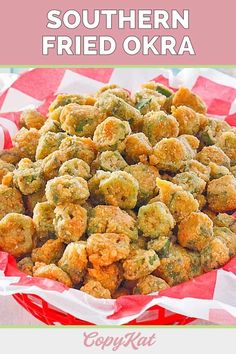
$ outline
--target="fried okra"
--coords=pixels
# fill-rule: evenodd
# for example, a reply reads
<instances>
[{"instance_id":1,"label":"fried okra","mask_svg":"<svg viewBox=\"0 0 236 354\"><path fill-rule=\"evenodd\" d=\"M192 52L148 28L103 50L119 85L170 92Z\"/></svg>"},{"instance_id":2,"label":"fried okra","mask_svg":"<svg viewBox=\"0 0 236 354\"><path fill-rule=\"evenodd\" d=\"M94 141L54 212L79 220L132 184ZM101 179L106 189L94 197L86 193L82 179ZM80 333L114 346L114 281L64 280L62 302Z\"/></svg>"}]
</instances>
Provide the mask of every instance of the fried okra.
<instances>
[{"instance_id":1,"label":"fried okra","mask_svg":"<svg viewBox=\"0 0 236 354\"><path fill-rule=\"evenodd\" d=\"M58 205L55 209L55 214L54 225L57 236L62 242L69 243L74 241L78 241L86 231L87 223L87 210L78 204L66 203L67 204Z\"/></svg>"},{"instance_id":2,"label":"fried okra","mask_svg":"<svg viewBox=\"0 0 236 354\"><path fill-rule=\"evenodd\" d=\"M38 143L40 136L40 134L38 130L34 128L29 129L29 130L25 128L21 128L17 133L13 139L16 147L18 150L21 157L22 158L28 158L32 160L32 161L35 160L35 156Z\"/></svg>"},{"instance_id":3,"label":"fried okra","mask_svg":"<svg viewBox=\"0 0 236 354\"><path fill-rule=\"evenodd\" d=\"M143 124L143 132L148 138L150 142L153 146L158 143L161 139L166 138L177 137L179 134L179 125L177 121L172 115L167 115L164 111L160 111L158 112L151 112L147 113L144 117Z\"/></svg>"},{"instance_id":4,"label":"fried okra","mask_svg":"<svg viewBox=\"0 0 236 354\"><path fill-rule=\"evenodd\" d=\"M45 134L41 135L38 144L36 151L36 160L44 159L46 157L53 152L59 149L59 147L63 139L66 138L67 135L66 134L61 132L57 133L52 132L48 132Z\"/></svg>"},{"instance_id":5,"label":"fried okra","mask_svg":"<svg viewBox=\"0 0 236 354\"><path fill-rule=\"evenodd\" d=\"M6 215L9 213L24 213L24 206L22 196L22 194L15 188L10 187L0 184L0 220Z\"/></svg>"},{"instance_id":6,"label":"fried okra","mask_svg":"<svg viewBox=\"0 0 236 354\"><path fill-rule=\"evenodd\" d=\"M221 227L225 227L229 228L232 232L236 233L236 218L232 215L231 215L224 213L220 213L214 218L213 222L215 227L216 226Z\"/></svg>"},{"instance_id":7,"label":"fried okra","mask_svg":"<svg viewBox=\"0 0 236 354\"><path fill-rule=\"evenodd\" d=\"M57 133L62 132L61 125L59 121L49 118L48 118L45 123L39 131L41 136L48 133L49 132Z\"/></svg>"},{"instance_id":8,"label":"fried okra","mask_svg":"<svg viewBox=\"0 0 236 354\"><path fill-rule=\"evenodd\" d=\"M176 184L180 186L185 190L193 194L195 197L200 194L204 192L206 186L206 182L195 174L196 173L190 172L181 172L183 173L176 174L174 178L172 179L172 183Z\"/></svg>"},{"instance_id":9,"label":"fried okra","mask_svg":"<svg viewBox=\"0 0 236 354\"><path fill-rule=\"evenodd\" d=\"M177 120L179 127L179 133L180 135L185 134L196 135L198 132L200 128L200 121L199 114L189 107L185 106L179 106L177 107L172 107L172 116Z\"/></svg>"},{"instance_id":10,"label":"fried okra","mask_svg":"<svg viewBox=\"0 0 236 354\"><path fill-rule=\"evenodd\" d=\"M90 138L86 138L73 136L69 136L62 140L59 150L65 155L67 161L68 160L75 158L77 158L81 159L87 163L89 166L95 158L97 153L96 145L95 144Z\"/></svg>"},{"instance_id":11,"label":"fried okra","mask_svg":"<svg viewBox=\"0 0 236 354\"><path fill-rule=\"evenodd\" d=\"M126 158L132 162L137 162L135 163L147 161L152 152L152 147L148 139L144 133L141 132L139 133L128 135L125 141L125 151L124 151Z\"/></svg>"},{"instance_id":12,"label":"fried okra","mask_svg":"<svg viewBox=\"0 0 236 354\"><path fill-rule=\"evenodd\" d=\"M138 181L130 174L124 171L115 171L110 174L110 176L101 180L99 186L99 190L102 194L104 198L106 204L116 206L118 206L123 209L133 209L136 205L138 196L139 186Z\"/></svg>"},{"instance_id":13,"label":"fried okra","mask_svg":"<svg viewBox=\"0 0 236 354\"><path fill-rule=\"evenodd\" d=\"M54 206L48 202L44 201L46 202L41 202L37 203L33 211L33 220L36 228L37 234L40 239L47 238L53 236L55 233L54 225L53 224L53 220L55 216L54 210Z\"/></svg>"},{"instance_id":14,"label":"fried okra","mask_svg":"<svg viewBox=\"0 0 236 354\"><path fill-rule=\"evenodd\" d=\"M229 250L230 257L231 257L236 254L236 234L226 227L214 227L214 237L216 237L222 240L227 246Z\"/></svg>"},{"instance_id":15,"label":"fried okra","mask_svg":"<svg viewBox=\"0 0 236 354\"><path fill-rule=\"evenodd\" d=\"M32 194L37 192L43 188L45 183L44 182L41 166L36 163L32 163L32 161L28 159L24 158L20 162L17 169L14 170L13 175L13 181L15 186L20 190L23 195L27 195Z\"/></svg>"},{"instance_id":16,"label":"fried okra","mask_svg":"<svg viewBox=\"0 0 236 354\"><path fill-rule=\"evenodd\" d=\"M43 126L47 118L35 109L25 109L21 114L20 118L20 122L21 126L28 128L26 129L34 128L38 130Z\"/></svg>"},{"instance_id":17,"label":"fried okra","mask_svg":"<svg viewBox=\"0 0 236 354\"><path fill-rule=\"evenodd\" d=\"M163 236L168 236L170 232L175 226L175 221L169 210L166 205L160 202L156 202L151 204L145 205L140 208L138 214L138 227L139 229L145 237L157 238Z\"/></svg>"},{"instance_id":18,"label":"fried okra","mask_svg":"<svg viewBox=\"0 0 236 354\"><path fill-rule=\"evenodd\" d=\"M143 250L139 249L130 253L130 254L127 259L123 262L124 278L128 280L136 280L146 276L150 274L160 265L160 261L158 256L155 252L155 251L151 249L149 250Z\"/></svg>"},{"instance_id":19,"label":"fried okra","mask_svg":"<svg viewBox=\"0 0 236 354\"><path fill-rule=\"evenodd\" d=\"M105 94L112 94L120 98L132 106L134 106L134 101L130 95L129 91L120 87L116 85L110 84L112 85L107 85L102 87L101 89L97 91L96 96L97 98L105 92L107 93Z\"/></svg>"},{"instance_id":20,"label":"fried okra","mask_svg":"<svg viewBox=\"0 0 236 354\"><path fill-rule=\"evenodd\" d=\"M109 290L104 288L99 281L91 280L85 284L85 285L80 288L80 291L84 292L94 297L99 298L106 299L110 299L111 297L110 291Z\"/></svg>"},{"instance_id":21,"label":"fried okra","mask_svg":"<svg viewBox=\"0 0 236 354\"><path fill-rule=\"evenodd\" d=\"M31 257L26 257L22 258L18 263L17 261L17 266L19 269L19 270L28 275L32 276L33 274L33 268L34 264Z\"/></svg>"},{"instance_id":22,"label":"fried okra","mask_svg":"<svg viewBox=\"0 0 236 354\"><path fill-rule=\"evenodd\" d=\"M37 262L42 262L46 264L57 263L57 262L61 257L65 248L63 243L58 239L52 240L54 239L48 239L42 246L38 248L33 249L32 254L32 259L34 263Z\"/></svg>"},{"instance_id":23,"label":"fried okra","mask_svg":"<svg viewBox=\"0 0 236 354\"><path fill-rule=\"evenodd\" d=\"M137 180L139 185L138 200L138 204L141 204L146 202L157 194L156 179L158 176L159 178L159 173L156 167L141 163L136 164L128 166L123 170L126 172L130 174Z\"/></svg>"},{"instance_id":24,"label":"fried okra","mask_svg":"<svg viewBox=\"0 0 236 354\"><path fill-rule=\"evenodd\" d=\"M178 241L181 246L187 248L191 250L200 251L204 248L213 237L213 223L211 219L205 214L201 212L193 212L180 222L178 229Z\"/></svg>"},{"instance_id":25,"label":"fried okra","mask_svg":"<svg viewBox=\"0 0 236 354\"><path fill-rule=\"evenodd\" d=\"M212 180L208 185L207 192L207 198L210 209L211 209L216 212L221 212L230 211L236 209L236 178L231 175L227 175L220 178Z\"/></svg>"},{"instance_id":26,"label":"fried okra","mask_svg":"<svg viewBox=\"0 0 236 354\"><path fill-rule=\"evenodd\" d=\"M143 89L135 94L135 99L136 103L135 107L140 111L142 115L144 115L151 111L160 111L160 109L164 106L166 99L166 97L162 94L157 91L152 90L148 88L143 88Z\"/></svg>"},{"instance_id":27,"label":"fried okra","mask_svg":"<svg viewBox=\"0 0 236 354\"><path fill-rule=\"evenodd\" d=\"M86 242L80 241L78 242L71 242L67 245L65 250L61 258L58 263L58 266L69 275L74 285L75 284L80 284L83 279L88 262L86 250Z\"/></svg>"},{"instance_id":28,"label":"fried okra","mask_svg":"<svg viewBox=\"0 0 236 354\"><path fill-rule=\"evenodd\" d=\"M230 259L230 254L229 249L226 244L223 240L217 237L215 238L214 238L205 246L201 252L201 263L203 268L205 272L207 272L211 270L216 269L226 264Z\"/></svg>"},{"instance_id":29,"label":"fried okra","mask_svg":"<svg viewBox=\"0 0 236 354\"><path fill-rule=\"evenodd\" d=\"M197 154L196 159L203 164L208 166L210 162L213 162L219 165L220 166L224 166L228 168L230 167L230 160L226 154L218 147L214 145L205 147Z\"/></svg>"},{"instance_id":30,"label":"fried okra","mask_svg":"<svg viewBox=\"0 0 236 354\"><path fill-rule=\"evenodd\" d=\"M199 96L190 91L188 88L184 87L180 87L173 95L172 97L171 104L176 107L182 106L186 106L191 108L192 109L196 112L201 113L206 113L206 106Z\"/></svg>"},{"instance_id":31,"label":"fried okra","mask_svg":"<svg viewBox=\"0 0 236 354\"><path fill-rule=\"evenodd\" d=\"M200 178L206 182L208 182L210 178L210 167L203 164L196 160L191 160L193 159L185 161L184 162L179 170L182 172L190 172L194 173Z\"/></svg>"},{"instance_id":32,"label":"fried okra","mask_svg":"<svg viewBox=\"0 0 236 354\"><path fill-rule=\"evenodd\" d=\"M193 149L189 142L186 138L182 138L182 140L179 138L168 138L170 139L164 138L154 146L152 159L150 160L152 164L156 165L156 167L160 169L165 171L176 172L180 169L184 161L194 158L196 154L196 150L195 150L198 146L198 141L195 137L191 137L196 143L196 148Z\"/></svg>"},{"instance_id":33,"label":"fried okra","mask_svg":"<svg viewBox=\"0 0 236 354\"><path fill-rule=\"evenodd\" d=\"M104 93L99 96L96 101L95 106L99 108L102 112L106 114L107 117L112 116L121 119L121 120L129 122L132 129L135 132L139 129L142 124L142 116L138 109L135 108L126 102L122 99L112 94L104 92Z\"/></svg>"},{"instance_id":34,"label":"fried okra","mask_svg":"<svg viewBox=\"0 0 236 354\"><path fill-rule=\"evenodd\" d=\"M159 258L164 258L168 255L171 244L171 242L170 235L166 236L159 236L158 238L154 238L150 240L147 244L147 249L152 249L157 253Z\"/></svg>"},{"instance_id":35,"label":"fried okra","mask_svg":"<svg viewBox=\"0 0 236 354\"><path fill-rule=\"evenodd\" d=\"M110 177L111 173L107 171L106 172L102 170L98 170L94 175L88 182L88 186L90 194L90 196L93 202L93 204L97 205L98 204L103 204L105 203L104 196L100 190L99 188L101 181Z\"/></svg>"},{"instance_id":36,"label":"fried okra","mask_svg":"<svg viewBox=\"0 0 236 354\"><path fill-rule=\"evenodd\" d=\"M12 148L5 150L0 151L0 160L11 164L15 165L19 162L21 158L20 151L17 147L12 147Z\"/></svg>"},{"instance_id":37,"label":"fried okra","mask_svg":"<svg viewBox=\"0 0 236 354\"><path fill-rule=\"evenodd\" d=\"M91 177L90 172L90 166L84 161L80 159L76 158L69 160L64 162L61 166L59 170L59 174L60 176L67 175L84 178L86 180L87 180Z\"/></svg>"},{"instance_id":38,"label":"fried okra","mask_svg":"<svg viewBox=\"0 0 236 354\"><path fill-rule=\"evenodd\" d=\"M158 292L166 289L170 287L169 286L164 280L153 275L147 275L146 277L139 279L136 286L133 290L133 294L135 295L139 294L146 295L152 293Z\"/></svg>"},{"instance_id":39,"label":"fried okra","mask_svg":"<svg viewBox=\"0 0 236 354\"><path fill-rule=\"evenodd\" d=\"M21 257L26 255L31 252L35 245L35 227L33 221L30 217L21 214L13 213L8 213L0 222L0 248L4 251L9 253L16 257Z\"/></svg>"},{"instance_id":40,"label":"fried okra","mask_svg":"<svg viewBox=\"0 0 236 354\"><path fill-rule=\"evenodd\" d=\"M72 203L81 203L87 200L89 196L89 192L87 183L84 179L80 177L75 177L67 175L63 176L57 177L47 182L46 189L46 198L51 204L56 205L67 203L69 201Z\"/></svg>"},{"instance_id":41,"label":"fried okra","mask_svg":"<svg viewBox=\"0 0 236 354\"><path fill-rule=\"evenodd\" d=\"M226 131L228 132L223 132L220 136L217 142L217 146L219 146L224 152L228 157L230 160L231 166L235 166L236 164L236 131Z\"/></svg>"},{"instance_id":42,"label":"fried okra","mask_svg":"<svg viewBox=\"0 0 236 354\"><path fill-rule=\"evenodd\" d=\"M59 94L59 96L58 94L52 103L51 103L49 107L49 111L50 113L55 111L56 110L60 107L62 107L66 106L70 104L74 104L83 105L87 104L85 96L78 94Z\"/></svg>"},{"instance_id":43,"label":"fried okra","mask_svg":"<svg viewBox=\"0 0 236 354\"><path fill-rule=\"evenodd\" d=\"M176 185L171 182L165 181L157 178L157 185L160 191L159 190L160 201L165 204L169 209L176 222L179 222L186 218L191 212L195 212L199 209L199 205L197 201L190 192L185 191L181 186Z\"/></svg>"},{"instance_id":44,"label":"fried okra","mask_svg":"<svg viewBox=\"0 0 236 354\"><path fill-rule=\"evenodd\" d=\"M88 271L87 280L92 280L99 281L103 287L107 289L113 294L114 292L119 286L123 278L122 275L122 269L120 265L115 263L114 263L107 266L104 266L100 268L88 268Z\"/></svg>"},{"instance_id":45,"label":"fried okra","mask_svg":"<svg viewBox=\"0 0 236 354\"><path fill-rule=\"evenodd\" d=\"M220 178L221 177L227 175L231 175L231 173L228 168L227 168L224 166L220 166L212 162L209 163L210 173L210 178L211 180Z\"/></svg>"},{"instance_id":46,"label":"fried okra","mask_svg":"<svg viewBox=\"0 0 236 354\"><path fill-rule=\"evenodd\" d=\"M108 233L95 233L90 236L87 240L87 253L89 257L89 261L92 263L95 268L97 267L106 266L123 259L125 259L128 257L130 250L129 243L130 245L130 240L128 236L124 234Z\"/></svg>"},{"instance_id":47,"label":"fried okra","mask_svg":"<svg viewBox=\"0 0 236 354\"><path fill-rule=\"evenodd\" d=\"M152 81L148 81L150 82L145 83L140 86L144 89L146 89L151 90L160 94L164 96L165 97L170 97L174 93L173 90L172 90L166 86L158 82Z\"/></svg>"},{"instance_id":48,"label":"fried okra","mask_svg":"<svg viewBox=\"0 0 236 354\"><path fill-rule=\"evenodd\" d=\"M124 150L125 146L124 139L125 141L126 136L130 134L131 132L130 126L128 122L119 119L114 117L107 117L102 123L98 125L94 133L93 140L97 147L99 151L113 150L117 150L121 152Z\"/></svg>"},{"instance_id":49,"label":"fried okra","mask_svg":"<svg viewBox=\"0 0 236 354\"><path fill-rule=\"evenodd\" d=\"M127 163L122 156L119 151L105 151L100 154L99 155L92 165L92 170L96 169L101 169L105 171L109 171L112 172L122 170L128 165Z\"/></svg>"},{"instance_id":50,"label":"fried okra","mask_svg":"<svg viewBox=\"0 0 236 354\"><path fill-rule=\"evenodd\" d=\"M71 135L75 135L81 137L92 137L96 128L106 117L99 109L93 106L87 105L81 105L74 103L72 103L65 106L62 110L60 114L60 120L62 129L67 133Z\"/></svg>"},{"instance_id":51,"label":"fried okra","mask_svg":"<svg viewBox=\"0 0 236 354\"><path fill-rule=\"evenodd\" d=\"M46 264L41 262L37 262L33 268L33 276L38 277L46 278L57 281L63 284L67 287L72 287L72 282L68 274L65 272L60 268L54 264Z\"/></svg>"},{"instance_id":52,"label":"fried okra","mask_svg":"<svg viewBox=\"0 0 236 354\"><path fill-rule=\"evenodd\" d=\"M87 231L89 235L96 233L114 233L127 235L131 240L136 240L138 237L138 231L136 225L136 220L126 212L115 206L98 205L90 212Z\"/></svg>"},{"instance_id":53,"label":"fried okra","mask_svg":"<svg viewBox=\"0 0 236 354\"><path fill-rule=\"evenodd\" d=\"M215 145L223 132L225 132L231 130L231 128L227 123L227 122L209 118L208 117L207 122L204 126L204 128L200 131L200 135L199 133L201 143L206 146Z\"/></svg>"},{"instance_id":54,"label":"fried okra","mask_svg":"<svg viewBox=\"0 0 236 354\"><path fill-rule=\"evenodd\" d=\"M2 183L2 181L3 177L7 175L10 172L14 172L12 171L16 168L15 167L14 165L4 161L0 159L0 183Z\"/></svg>"}]
</instances>

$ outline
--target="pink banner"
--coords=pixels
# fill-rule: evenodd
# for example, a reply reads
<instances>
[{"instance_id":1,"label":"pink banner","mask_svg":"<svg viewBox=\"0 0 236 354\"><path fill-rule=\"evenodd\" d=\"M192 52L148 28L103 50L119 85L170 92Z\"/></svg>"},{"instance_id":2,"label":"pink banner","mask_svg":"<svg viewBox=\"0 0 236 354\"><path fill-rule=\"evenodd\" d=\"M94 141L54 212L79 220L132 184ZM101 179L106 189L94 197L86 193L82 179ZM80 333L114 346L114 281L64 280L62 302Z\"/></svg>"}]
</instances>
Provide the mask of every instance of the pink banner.
<instances>
[{"instance_id":1,"label":"pink banner","mask_svg":"<svg viewBox=\"0 0 236 354\"><path fill-rule=\"evenodd\" d=\"M171 1L155 1L151 0L119 2L103 0L95 1L61 0L39 1L25 0L17 1L9 0L1 3L0 18L0 46L1 50L0 65L83 65L236 65L234 27L236 12L236 0L226 0L222 2L210 1L191 1L187 0Z\"/></svg>"}]
</instances>

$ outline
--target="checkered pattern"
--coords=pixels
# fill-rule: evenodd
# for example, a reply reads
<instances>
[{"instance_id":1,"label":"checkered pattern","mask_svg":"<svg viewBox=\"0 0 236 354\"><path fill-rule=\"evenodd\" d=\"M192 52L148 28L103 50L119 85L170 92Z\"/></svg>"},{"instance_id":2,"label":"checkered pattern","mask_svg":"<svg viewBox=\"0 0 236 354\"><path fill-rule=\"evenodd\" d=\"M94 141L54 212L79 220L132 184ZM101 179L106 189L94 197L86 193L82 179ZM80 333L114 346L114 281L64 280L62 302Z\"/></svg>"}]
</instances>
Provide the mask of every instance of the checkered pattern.
<instances>
[{"instance_id":1,"label":"checkered pattern","mask_svg":"<svg viewBox=\"0 0 236 354\"><path fill-rule=\"evenodd\" d=\"M204 274L190 281L168 289L156 295L142 296L144 295L125 296L115 300L96 299L75 289L69 289L52 280L27 276L17 270L14 258L3 252L0 252L0 295L8 295L20 293L37 295L52 305L80 319L97 324L124 324L144 314L151 306L158 305L173 312L222 324L236 324L236 256L221 269ZM75 93L92 93L106 83L116 83L129 90L136 90L141 83L150 80L158 81L175 89L182 85L187 86L202 97L208 106L208 113L226 121L232 125L236 126L236 80L211 69L184 69L177 76L173 76L172 71L164 69L115 69L36 69L22 75L0 98L0 148L10 148L11 140L18 128L20 111L27 107L36 106L41 112L46 113L48 106L58 92Z\"/></svg>"}]
</instances>

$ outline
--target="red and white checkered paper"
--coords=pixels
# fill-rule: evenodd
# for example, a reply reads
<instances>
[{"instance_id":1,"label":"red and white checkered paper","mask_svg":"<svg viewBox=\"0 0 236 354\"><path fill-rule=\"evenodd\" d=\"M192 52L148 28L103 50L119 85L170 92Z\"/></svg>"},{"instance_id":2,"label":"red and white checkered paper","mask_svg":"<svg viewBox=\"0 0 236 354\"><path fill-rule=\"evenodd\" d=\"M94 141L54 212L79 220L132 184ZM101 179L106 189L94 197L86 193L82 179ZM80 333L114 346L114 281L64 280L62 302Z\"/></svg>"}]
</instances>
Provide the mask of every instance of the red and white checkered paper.
<instances>
[{"instance_id":1,"label":"red and white checkered paper","mask_svg":"<svg viewBox=\"0 0 236 354\"><path fill-rule=\"evenodd\" d=\"M53 280L31 277L19 272L13 257L4 252L0 252L0 295L6 296L19 293L34 294L39 296L52 305L80 319L97 324L123 324L141 316L152 306L158 305L170 311L188 316L205 320L220 324L236 324L236 256L222 268L202 275L187 282L153 295L143 295L123 296L116 300L96 299L78 290L69 288ZM131 91L138 89L141 83L151 80L158 81L175 89L182 85L189 87L194 92L200 95L208 106L208 114L226 121L230 124L236 126L236 79L212 69L183 69L174 77L172 70L151 68L141 69L132 68L98 69L88 69L78 68L76 69L35 69L21 75L0 97L0 149L6 149L12 146L12 139L19 127L19 115L22 110L33 106L37 107L42 113L46 113L49 105L57 93L93 93L106 83L115 83Z\"/></svg>"}]
</instances>

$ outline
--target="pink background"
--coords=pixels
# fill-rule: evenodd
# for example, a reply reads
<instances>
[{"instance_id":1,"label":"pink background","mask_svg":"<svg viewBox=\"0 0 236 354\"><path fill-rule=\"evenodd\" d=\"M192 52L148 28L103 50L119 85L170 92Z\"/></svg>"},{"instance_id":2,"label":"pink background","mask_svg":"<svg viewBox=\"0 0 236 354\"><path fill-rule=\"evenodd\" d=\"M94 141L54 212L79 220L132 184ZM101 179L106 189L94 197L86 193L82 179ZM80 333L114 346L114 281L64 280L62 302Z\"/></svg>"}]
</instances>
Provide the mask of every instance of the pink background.
<instances>
[{"instance_id":1,"label":"pink background","mask_svg":"<svg viewBox=\"0 0 236 354\"><path fill-rule=\"evenodd\" d=\"M1 50L0 65L60 65L148 65L236 65L235 32L234 26L236 14L236 0L225 0L221 2L209 0L205 1L173 0L160 1L146 0L112 1L102 0L96 1L60 0L40 1L24 0L18 1L8 0L1 3L0 18L0 46ZM190 9L190 29L166 30L106 30L101 31L95 30L87 30L80 27L76 30L69 30L64 28L56 30L46 28L48 11L53 8L61 10L76 9L76 10L97 8L110 9L118 7L125 9L146 8L167 10L174 9L181 10ZM120 41L127 36L134 35L140 36L147 35L151 37L155 35L171 35L181 39L184 34L190 36L197 55L193 56L186 54L182 56L157 56L153 55L145 56L140 55L130 56L123 52L121 45L118 45L116 52L109 56L58 56L54 53L47 56L41 55L42 35L111 35Z\"/></svg>"}]
</instances>

